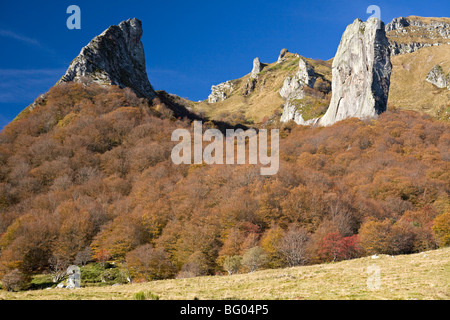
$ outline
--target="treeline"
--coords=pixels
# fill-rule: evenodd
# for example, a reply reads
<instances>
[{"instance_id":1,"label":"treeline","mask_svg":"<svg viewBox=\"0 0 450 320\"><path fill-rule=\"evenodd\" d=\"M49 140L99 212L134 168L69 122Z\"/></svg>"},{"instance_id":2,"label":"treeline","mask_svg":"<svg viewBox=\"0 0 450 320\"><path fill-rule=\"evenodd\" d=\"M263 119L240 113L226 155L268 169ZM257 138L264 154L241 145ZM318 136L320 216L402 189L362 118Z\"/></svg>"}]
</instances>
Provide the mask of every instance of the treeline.
<instances>
[{"instance_id":1,"label":"treeline","mask_svg":"<svg viewBox=\"0 0 450 320\"><path fill-rule=\"evenodd\" d=\"M32 274L46 272L57 274L73 263L82 264L92 261L103 263L114 261L134 281L253 271L262 268L274 268L348 259L371 254L406 254L450 245L450 203L449 196L450 168L450 136L448 124L414 112L392 111L383 114L375 121L346 120L326 128L312 128L288 124L281 127L280 170L276 176L260 176L258 167L250 165L173 165L170 159L172 130L191 127L188 121L173 118L171 111L157 99L150 105L127 90L67 83L53 88L34 108L6 127L0 134L0 278L25 280Z\"/></svg>"}]
</instances>

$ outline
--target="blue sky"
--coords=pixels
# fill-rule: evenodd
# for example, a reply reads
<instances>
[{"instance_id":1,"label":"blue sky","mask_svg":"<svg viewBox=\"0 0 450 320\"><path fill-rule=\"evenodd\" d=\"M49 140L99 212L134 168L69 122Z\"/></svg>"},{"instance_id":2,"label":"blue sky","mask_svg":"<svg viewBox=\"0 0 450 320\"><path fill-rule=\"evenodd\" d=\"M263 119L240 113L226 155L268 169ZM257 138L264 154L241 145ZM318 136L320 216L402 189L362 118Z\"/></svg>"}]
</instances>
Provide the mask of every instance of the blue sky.
<instances>
[{"instance_id":1,"label":"blue sky","mask_svg":"<svg viewBox=\"0 0 450 320\"><path fill-rule=\"evenodd\" d=\"M240 0L217 1L213 0L181 1L172 0L156 1L98 1L19 1L0 0L0 129L9 122L40 94L46 92L64 73L70 63L90 40L109 26L135 16L143 22L144 33L142 39L145 50L148 75L151 83L158 90L165 90L193 100L207 99L211 85L243 76L251 71L253 59L258 56L262 62L272 62L276 60L281 49L286 48L307 57L327 60L334 56L343 31L356 17L365 20L370 16L366 12L368 5L378 5L381 10L381 18L386 24L395 17L412 15L442 17L450 15L450 0L370 1L312 1L270 0L266 1ZM81 30L70 30L66 28L67 6L77 4L81 9Z\"/></svg>"}]
</instances>

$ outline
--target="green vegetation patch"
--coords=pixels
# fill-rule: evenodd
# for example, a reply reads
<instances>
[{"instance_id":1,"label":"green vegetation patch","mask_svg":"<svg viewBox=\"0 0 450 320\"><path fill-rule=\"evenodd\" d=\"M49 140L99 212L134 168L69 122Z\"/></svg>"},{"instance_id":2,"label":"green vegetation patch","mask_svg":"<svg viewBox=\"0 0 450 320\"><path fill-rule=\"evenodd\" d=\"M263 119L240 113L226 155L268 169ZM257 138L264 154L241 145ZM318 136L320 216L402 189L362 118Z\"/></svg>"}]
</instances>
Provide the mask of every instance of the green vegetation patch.
<instances>
[{"instance_id":1,"label":"green vegetation patch","mask_svg":"<svg viewBox=\"0 0 450 320\"><path fill-rule=\"evenodd\" d=\"M303 119L306 121L311 119L320 117L324 115L328 107L328 103L311 97L306 97L302 99L294 99L290 101L295 107L298 112L302 114Z\"/></svg>"},{"instance_id":2,"label":"green vegetation patch","mask_svg":"<svg viewBox=\"0 0 450 320\"><path fill-rule=\"evenodd\" d=\"M121 270L114 265L108 264L103 265L99 263L91 263L81 268L81 282L83 286L97 286L110 285L118 283L122 284L127 283L126 276Z\"/></svg>"},{"instance_id":3,"label":"green vegetation patch","mask_svg":"<svg viewBox=\"0 0 450 320\"><path fill-rule=\"evenodd\" d=\"M135 293L133 297L135 301L136 300L159 300L159 296L148 291L140 291L136 293Z\"/></svg>"}]
</instances>

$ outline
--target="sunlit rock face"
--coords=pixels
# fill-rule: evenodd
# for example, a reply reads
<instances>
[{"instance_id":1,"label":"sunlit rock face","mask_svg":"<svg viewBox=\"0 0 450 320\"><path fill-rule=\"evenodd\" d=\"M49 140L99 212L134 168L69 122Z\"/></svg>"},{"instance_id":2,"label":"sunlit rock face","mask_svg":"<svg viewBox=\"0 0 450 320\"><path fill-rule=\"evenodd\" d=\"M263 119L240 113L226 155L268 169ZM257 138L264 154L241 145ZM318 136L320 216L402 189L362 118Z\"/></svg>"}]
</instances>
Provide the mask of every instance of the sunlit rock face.
<instances>
[{"instance_id":1,"label":"sunlit rock face","mask_svg":"<svg viewBox=\"0 0 450 320\"><path fill-rule=\"evenodd\" d=\"M318 125L327 126L347 118L356 117L361 119L375 117L386 110L389 90L391 70L389 43L385 33L384 24L376 18L372 18L365 22L357 19L347 27L343 35L332 65L332 96L329 108L322 118L318 121Z\"/></svg>"},{"instance_id":2,"label":"sunlit rock face","mask_svg":"<svg viewBox=\"0 0 450 320\"><path fill-rule=\"evenodd\" d=\"M111 26L98 36L91 40L89 44L82 49L80 53L72 62L64 75L58 83L67 82L94 82L103 85L116 85L122 88L128 87L134 91L139 97L152 98L156 95L148 79L146 71L144 50L143 45L140 39L143 33L141 20L134 18L122 22L118 25Z\"/></svg>"}]
</instances>

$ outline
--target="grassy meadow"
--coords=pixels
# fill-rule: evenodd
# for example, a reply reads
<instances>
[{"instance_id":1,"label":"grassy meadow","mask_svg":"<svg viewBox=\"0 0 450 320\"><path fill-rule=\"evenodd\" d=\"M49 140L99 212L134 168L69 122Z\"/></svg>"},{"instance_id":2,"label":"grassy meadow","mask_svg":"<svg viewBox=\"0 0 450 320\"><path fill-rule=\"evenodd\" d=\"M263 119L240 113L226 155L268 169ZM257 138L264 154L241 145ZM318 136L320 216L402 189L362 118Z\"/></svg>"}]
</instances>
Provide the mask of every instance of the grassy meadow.
<instances>
[{"instance_id":1,"label":"grassy meadow","mask_svg":"<svg viewBox=\"0 0 450 320\"><path fill-rule=\"evenodd\" d=\"M85 300L98 299L135 299L139 294L160 299L265 299L436 299L450 299L450 247L418 254L397 256L380 255L378 259L367 257L334 263L281 269L262 270L251 273L226 276L213 276L156 281L145 283L108 286L84 287L80 289L55 289L33 290L15 293L0 290L0 299L41 299L45 300L70 299L81 299ZM374 265L380 272L379 287L369 288L373 274L372 269Z\"/></svg>"}]
</instances>

